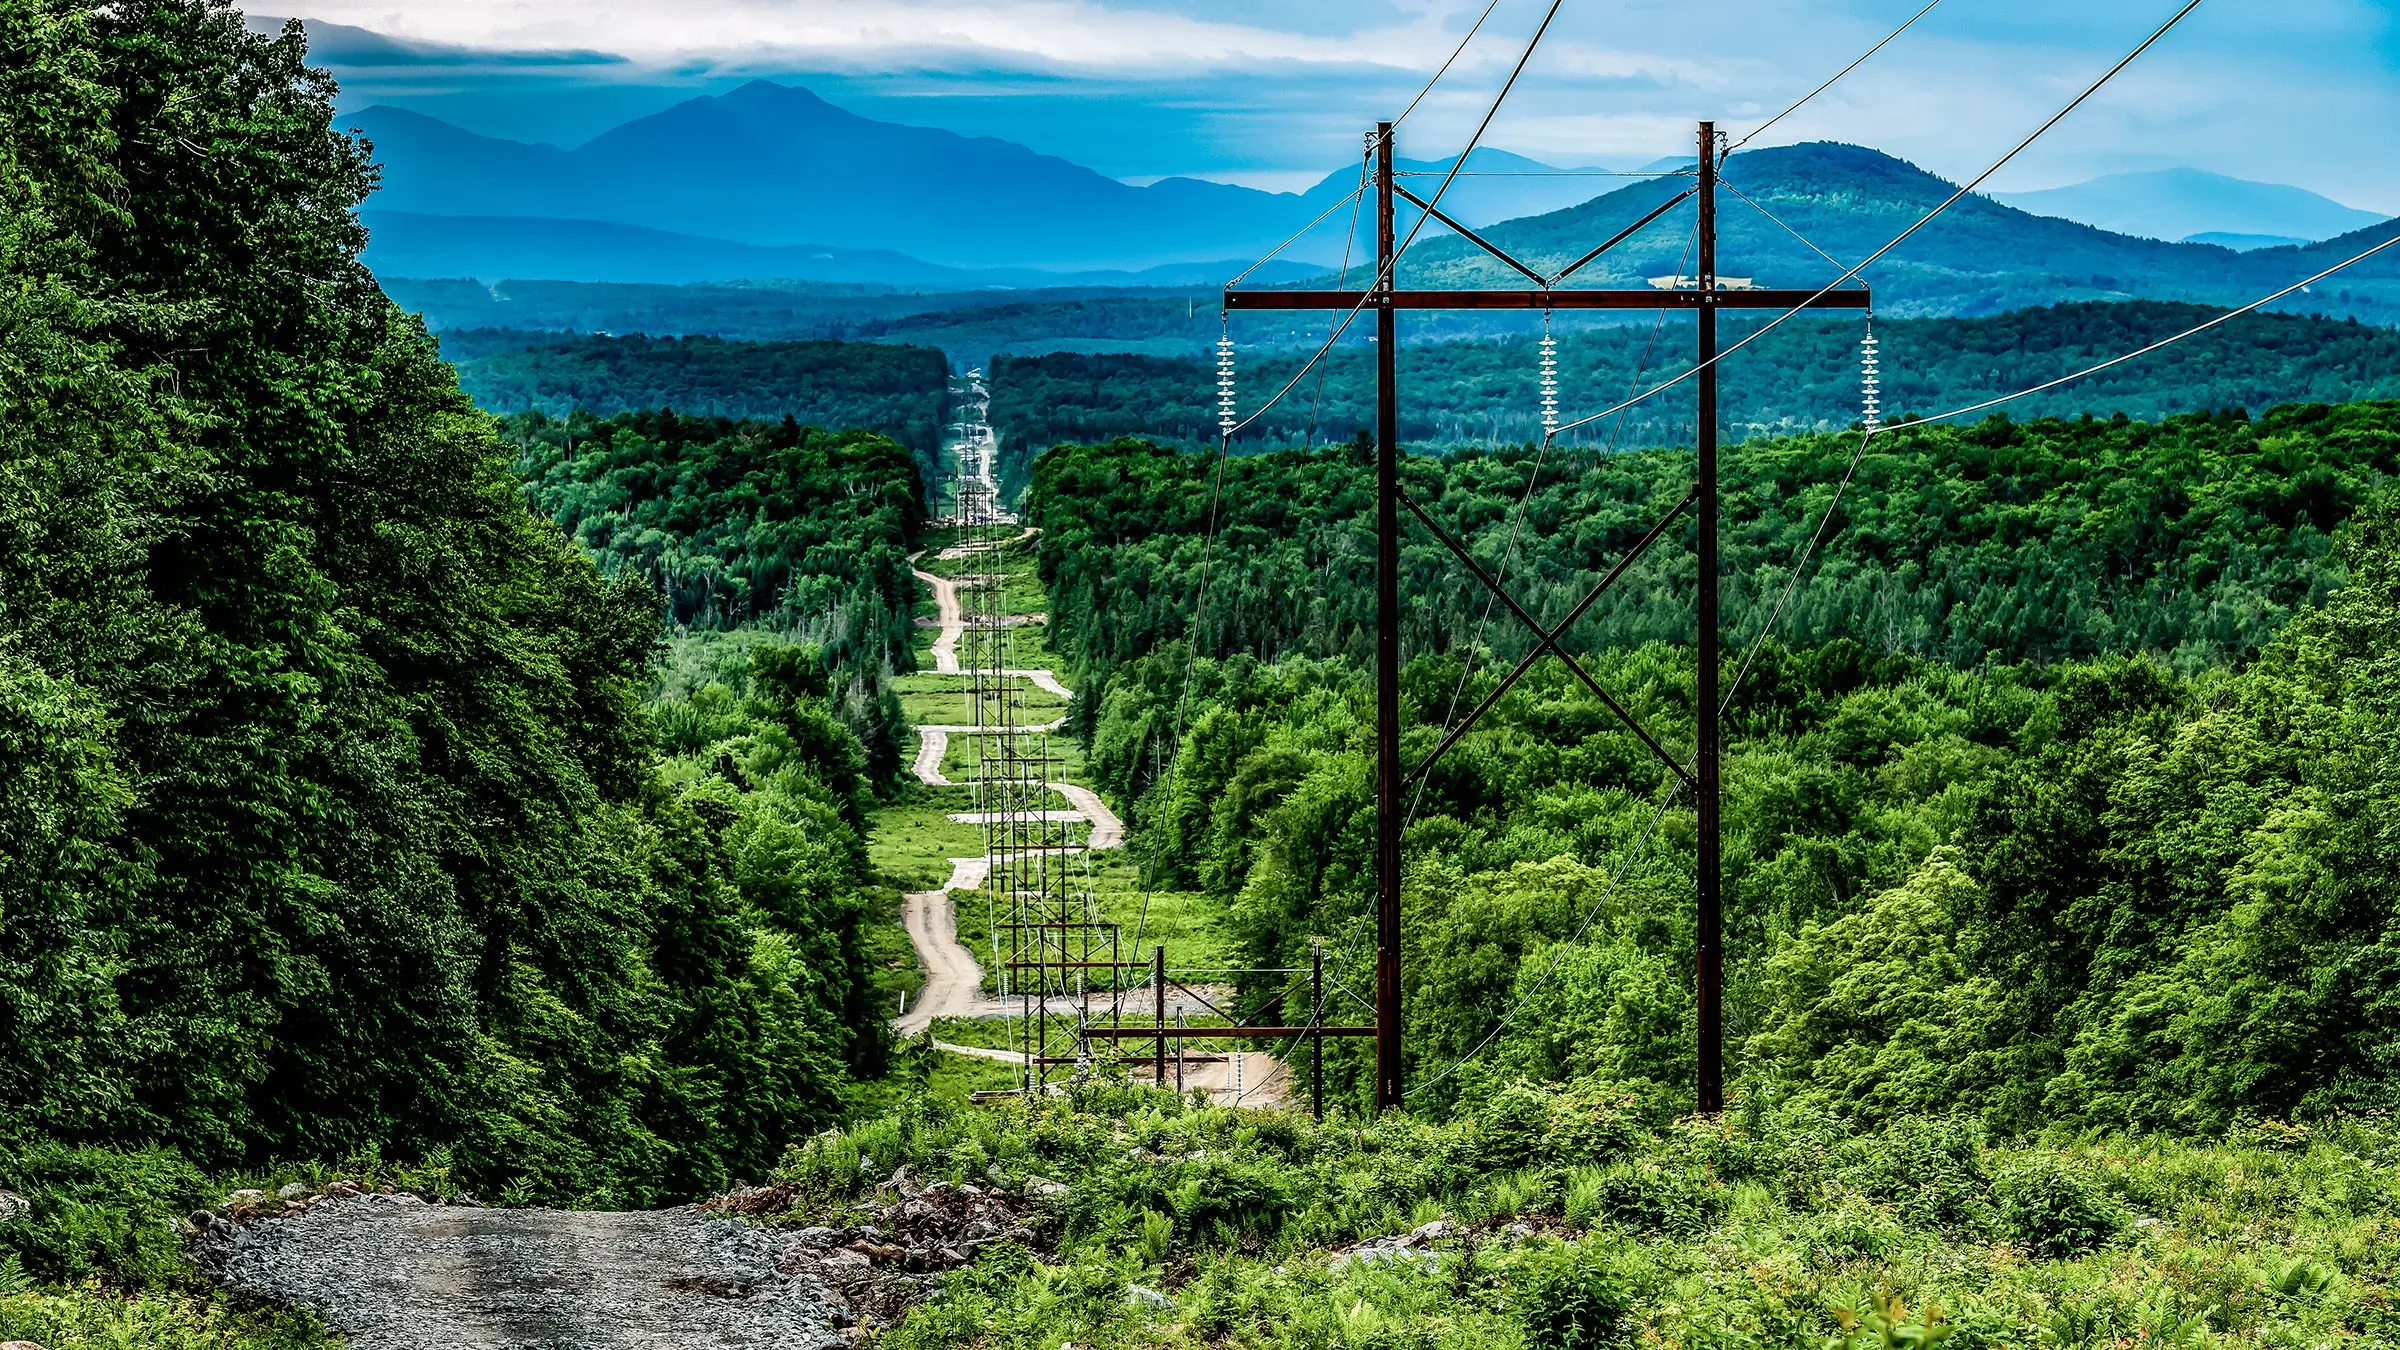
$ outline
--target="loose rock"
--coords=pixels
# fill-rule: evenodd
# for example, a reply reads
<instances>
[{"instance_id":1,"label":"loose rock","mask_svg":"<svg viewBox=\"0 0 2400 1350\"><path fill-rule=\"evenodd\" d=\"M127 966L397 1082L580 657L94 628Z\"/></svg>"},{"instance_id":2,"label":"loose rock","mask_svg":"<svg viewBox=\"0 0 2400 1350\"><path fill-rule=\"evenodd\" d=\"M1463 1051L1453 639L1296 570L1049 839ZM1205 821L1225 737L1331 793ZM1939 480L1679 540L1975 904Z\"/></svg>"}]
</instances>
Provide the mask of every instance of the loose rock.
<instances>
[{"instance_id":1,"label":"loose rock","mask_svg":"<svg viewBox=\"0 0 2400 1350\"><path fill-rule=\"evenodd\" d=\"M12 1191L0 1190L0 1226L21 1221L30 1217L31 1205L26 1198Z\"/></svg>"}]
</instances>

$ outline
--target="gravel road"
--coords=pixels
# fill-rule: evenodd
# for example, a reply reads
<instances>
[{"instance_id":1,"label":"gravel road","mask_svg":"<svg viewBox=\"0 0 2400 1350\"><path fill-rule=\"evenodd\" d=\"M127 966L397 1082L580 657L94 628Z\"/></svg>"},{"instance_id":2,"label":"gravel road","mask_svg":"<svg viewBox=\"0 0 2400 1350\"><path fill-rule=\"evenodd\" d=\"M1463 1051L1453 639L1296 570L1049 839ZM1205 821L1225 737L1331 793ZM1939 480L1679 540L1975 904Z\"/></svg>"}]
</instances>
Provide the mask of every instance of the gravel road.
<instances>
[{"instance_id":1,"label":"gravel road","mask_svg":"<svg viewBox=\"0 0 2400 1350\"><path fill-rule=\"evenodd\" d=\"M691 1210L622 1213L486 1209L427 1205L410 1197L363 1196L321 1202L295 1217L256 1223L241 1229L221 1275L226 1285L275 1304L312 1308L356 1350L610 1350L625 1347L689 1350L815 1350L849 1343L835 1323L849 1320L816 1284L779 1271L784 1243L775 1235Z\"/></svg>"}]
</instances>

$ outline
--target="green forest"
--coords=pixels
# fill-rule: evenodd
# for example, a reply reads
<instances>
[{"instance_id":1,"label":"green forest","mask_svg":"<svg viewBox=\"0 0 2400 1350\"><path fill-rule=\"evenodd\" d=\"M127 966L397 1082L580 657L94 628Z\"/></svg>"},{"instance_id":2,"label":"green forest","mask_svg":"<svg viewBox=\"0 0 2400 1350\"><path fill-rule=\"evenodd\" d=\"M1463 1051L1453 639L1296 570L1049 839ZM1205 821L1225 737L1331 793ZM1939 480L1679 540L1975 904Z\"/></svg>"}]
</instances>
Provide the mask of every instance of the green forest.
<instances>
[{"instance_id":1,"label":"green forest","mask_svg":"<svg viewBox=\"0 0 2400 1350\"><path fill-rule=\"evenodd\" d=\"M878 433L692 417L662 411L598 418L580 412L559 421L533 412L501 422L529 508L556 523L609 576L635 576L662 598L666 623L677 632L764 629L811 650L831 708L867 750L873 782L888 789L896 776L905 729L890 679L913 668L912 619L918 591L906 558L925 523L925 486L916 461L901 445Z\"/></svg>"},{"instance_id":2,"label":"green forest","mask_svg":"<svg viewBox=\"0 0 2400 1350\"><path fill-rule=\"evenodd\" d=\"M0 1337L56 1350L336 1350L319 1316L223 1294L193 1257L194 1211L337 1176L496 1209L653 1210L710 1200L775 1243L972 1201L1012 1223L923 1269L864 1236L845 1251L906 1296L862 1319L860 1344L988 1350L1882 1347L2315 1350L2400 1340L2400 403L2360 400L2390 364L2386 330L2275 316L2021 418L1860 434L1842 412L1855 328L1804 329L1725 454L1728 1111L1693 1112L1694 803L1642 741L1553 659L1536 666L1412 789L1404 831L1405 1109L1369 1112L1360 1040L1327 1051L1328 1114L1214 1105L1095 1055L1060 1092L969 1098L1011 1070L888 1029L920 978L895 884L972 838L971 786L916 781L905 696L928 722L958 703L918 671L934 606L913 567L994 586L1023 655L1072 681L1056 755L1130 821L1124 876L1203 938L1242 1018L1298 1022L1315 949L1341 998L1371 982L1373 495L1352 367L1334 366L1313 447L1215 455L1179 367L1110 357L1005 362L994 406L1026 481L1023 536L974 552L928 517L947 376L937 353L614 339L515 349L486 332L450 348L603 390L499 414L358 262L374 172L295 22L262 34L220 0L0 0ZM1407 351L1426 453L1404 460L1406 491L1544 621L1555 621L1690 489L1672 429L1545 448L1524 443L1521 345ZM1684 516L1561 641L1673 757L1695 748L1694 570ZM1529 644L1424 528L1404 550L1403 756L1419 763ZM1917 408L2180 327L2196 310L2070 306L1889 330L1896 402ZM1627 377L1638 329L1570 338L1577 381Z\"/></svg>"},{"instance_id":3,"label":"green forest","mask_svg":"<svg viewBox=\"0 0 2400 1350\"><path fill-rule=\"evenodd\" d=\"M733 342L711 337L665 338L588 336L505 347L536 335L471 332L441 335L442 350L458 362L460 386L480 407L495 413L540 412L560 419L580 411L600 416L661 409L708 417L773 421L788 418L810 426L868 429L890 436L932 463L948 413L948 363L940 351L924 347L848 342Z\"/></svg>"},{"instance_id":4,"label":"green forest","mask_svg":"<svg viewBox=\"0 0 2400 1350\"><path fill-rule=\"evenodd\" d=\"M1832 506L1825 543L1777 630L1781 640L1809 647L1839 638L1960 667L2143 653L2187 674L2248 659L2297 611L2323 598L2345 575L2332 541L2342 522L2400 474L2400 405L2359 404L2181 416L2159 423L2093 419L1898 428L1872 438L1835 433L1747 443L1727 451L1722 466L1724 609L1728 640L1748 640L1790 581L1793 564ZM1364 661L1372 648L1372 454L1354 446L1218 458L1122 441L1054 450L1035 461L1030 517L1045 530L1041 566L1053 597L1054 641L1090 678L1181 641L1209 657L1341 656ZM1404 488L1546 623L1565 614L1690 489L1690 454L1520 448L1407 458ZM1517 626L1431 534L1413 529L1403 540L1404 640L1411 652L1459 656L1485 646L1507 659L1523 648ZM1693 573L1686 518L1571 630L1583 650L1690 641ZM1836 505L1833 494L1855 455L1857 475Z\"/></svg>"},{"instance_id":5,"label":"green forest","mask_svg":"<svg viewBox=\"0 0 2400 1350\"><path fill-rule=\"evenodd\" d=\"M1746 1031L1753 1089L1847 1117L1970 1108L1996 1128L2189 1128L2384 1106L2392 1028L2375 1011L2395 893L2382 827L2400 772L2383 720L2400 550L2389 486L2400 444L2400 405L2367 404L2188 419L1902 429L1870 446L1815 576L1733 698L1727 805L1732 1022ZM1159 883L1211 892L1255 966L1289 969L1317 938L1354 958L1372 847L1368 466L1349 450L1227 459L1215 543L1204 538L1211 459L1124 441L1041 458L1033 498L1060 646L1106 691L1079 712L1103 788L1131 803ZM1433 1068L1466 1052L1516 994L1535 1000L1482 1062L1444 1087L1590 1075L1682 1091L1687 1009L1688 816L1665 769L1559 666L1538 667L1424 779L1411 811L1411 1053ZM1527 455L1410 459L1406 487L1550 623L1684 490L1689 458L1661 454L1556 462L1540 484ZM1530 643L1422 531L1404 552L1409 759L1420 758ZM1827 502L1855 433L1745 446L1728 472L1729 678ZM1680 758L1692 745L1689 555L1672 548L1575 631L1599 681Z\"/></svg>"},{"instance_id":6,"label":"green forest","mask_svg":"<svg viewBox=\"0 0 2400 1350\"><path fill-rule=\"evenodd\" d=\"M742 697L697 711L648 706L665 600L639 565L608 567L528 507L517 445L467 399L420 323L387 300L356 261L371 165L330 123L334 88L306 66L299 26L257 37L225 6L173 0L104 7L8 0L0 25L0 532L0 1171L31 1214L0 1228L0 1334L40 1335L46 1345L315 1344L302 1324L208 1300L169 1222L278 1160L402 1161L494 1197L634 1206L706 1193L770 1168L788 1143L837 1121L891 1049L867 1002L870 887L860 843L870 755L844 724L814 639L755 653ZM801 439L760 427L745 452L865 459L892 487L853 514L904 545L921 499L908 452L872 436Z\"/></svg>"},{"instance_id":7,"label":"green forest","mask_svg":"<svg viewBox=\"0 0 2400 1350\"><path fill-rule=\"evenodd\" d=\"M2020 417L2073 416L2089 409L2152 420L2182 412L2400 396L2400 333L2351 321L2264 313L2245 316L2148 359L2011 406ZM2179 303L2095 302L2027 309L1985 318L1879 320L1884 405L1893 413L1929 415L2037 385L2193 327L2221 312ZM1187 446L1216 443L1215 373L1200 361L1140 356L1059 354L994 359L991 422L1014 453L1135 435ZM1541 438L1538 346L1530 335L1513 340L1418 343L1402 347L1398 360L1403 441L1417 447L1527 442ZM1857 423L1860 319L1789 323L1729 360L1720 381L1725 432L1737 438L1841 429ZM1558 331L1561 412L1570 420L1602 410L1688 368L1693 337L1688 321ZM1368 348L1348 345L1235 439L1238 450L1345 441L1374 422L1374 371ZM1626 448L1691 443L1693 431L1689 390L1670 393L1561 438L1572 444ZM1253 360L1239 331L1243 415L1290 382L1309 352L1278 351ZM1754 329L1758 321L1729 319L1724 326L1728 346ZM1517 329L1536 334L1539 321L1528 317Z\"/></svg>"}]
</instances>

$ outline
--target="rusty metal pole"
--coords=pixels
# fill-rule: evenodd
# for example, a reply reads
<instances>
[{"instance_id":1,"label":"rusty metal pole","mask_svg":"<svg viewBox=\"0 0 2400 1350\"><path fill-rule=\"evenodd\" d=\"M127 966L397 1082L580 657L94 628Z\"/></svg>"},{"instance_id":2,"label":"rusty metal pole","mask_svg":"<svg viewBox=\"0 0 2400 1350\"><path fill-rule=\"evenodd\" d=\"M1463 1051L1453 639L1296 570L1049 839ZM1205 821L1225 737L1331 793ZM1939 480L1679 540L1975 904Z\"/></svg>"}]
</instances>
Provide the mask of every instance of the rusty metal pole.
<instances>
[{"instance_id":1,"label":"rusty metal pole","mask_svg":"<svg viewBox=\"0 0 2400 1350\"><path fill-rule=\"evenodd\" d=\"M1697 824L1696 983L1697 1023L1696 1106L1701 1115L1715 1115L1723 1110L1722 961L1719 680L1719 545L1717 315L1716 131L1713 122L1701 122L1698 135L1698 306L1697 453L1698 599L1696 731Z\"/></svg>"},{"instance_id":2,"label":"rusty metal pole","mask_svg":"<svg viewBox=\"0 0 2400 1350\"><path fill-rule=\"evenodd\" d=\"M1400 738L1399 462L1396 379L1396 316L1391 297L1395 282L1394 157L1392 123L1378 123L1376 143L1377 311L1377 548L1378 552L1377 655L1377 1021L1374 1105L1379 1113L1402 1105L1400 942L1401 783Z\"/></svg>"},{"instance_id":3,"label":"rusty metal pole","mask_svg":"<svg viewBox=\"0 0 2400 1350\"><path fill-rule=\"evenodd\" d=\"M1166 1011L1167 1005L1165 956L1163 944L1154 948L1153 977L1158 1035L1156 1045L1154 1065L1157 1085L1163 1089L1166 1079Z\"/></svg>"}]
</instances>

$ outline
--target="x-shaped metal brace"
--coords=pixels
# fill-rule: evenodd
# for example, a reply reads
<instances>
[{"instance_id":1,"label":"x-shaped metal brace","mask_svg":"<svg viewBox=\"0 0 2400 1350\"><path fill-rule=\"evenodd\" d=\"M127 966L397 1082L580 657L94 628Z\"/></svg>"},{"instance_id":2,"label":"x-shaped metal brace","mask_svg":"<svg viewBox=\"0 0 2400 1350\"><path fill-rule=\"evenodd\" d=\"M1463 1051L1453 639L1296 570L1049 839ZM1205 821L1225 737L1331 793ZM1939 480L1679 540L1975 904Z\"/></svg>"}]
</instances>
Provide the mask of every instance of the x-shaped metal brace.
<instances>
[{"instance_id":1,"label":"x-shaped metal brace","mask_svg":"<svg viewBox=\"0 0 2400 1350\"><path fill-rule=\"evenodd\" d=\"M1421 779L1451 749L1546 652L1557 655L1592 693L1689 787L1698 787L1693 775L1590 675L1576 658L1559 645L1559 640L1696 499L1697 488L1688 493L1637 542L1555 628L1546 628L1529 613L1461 545L1429 517L1404 489L1398 500L1488 588L1539 639L1535 648L1471 711L1407 777L1411 783Z\"/></svg>"},{"instance_id":2,"label":"x-shaped metal brace","mask_svg":"<svg viewBox=\"0 0 2400 1350\"><path fill-rule=\"evenodd\" d=\"M1655 208L1642 217L1555 274L1544 276L1404 187L1395 185L1394 191L1467 240L1546 290L1582 268L1658 219L1676 206L1696 195L1698 189L1688 189Z\"/></svg>"}]
</instances>

